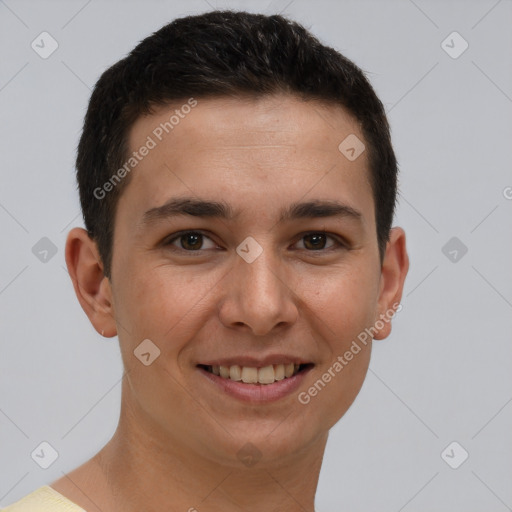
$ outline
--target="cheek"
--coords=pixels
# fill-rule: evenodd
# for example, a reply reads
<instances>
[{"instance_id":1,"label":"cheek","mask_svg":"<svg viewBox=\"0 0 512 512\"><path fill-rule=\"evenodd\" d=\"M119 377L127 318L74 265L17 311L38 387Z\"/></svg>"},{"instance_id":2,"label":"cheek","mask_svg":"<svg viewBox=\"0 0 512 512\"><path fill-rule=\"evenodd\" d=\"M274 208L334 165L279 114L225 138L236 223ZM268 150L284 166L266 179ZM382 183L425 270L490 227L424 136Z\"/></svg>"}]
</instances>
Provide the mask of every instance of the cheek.
<instances>
[{"instance_id":1,"label":"cheek","mask_svg":"<svg viewBox=\"0 0 512 512\"><path fill-rule=\"evenodd\" d=\"M202 313L211 291L222 276L212 273L192 276L190 270L160 266L152 268L146 268L142 271L128 271L121 282L128 283L118 293L122 298L122 307L116 310L120 322L127 327L132 344L138 344L142 339L150 338L164 352L178 351L203 322Z\"/></svg>"},{"instance_id":2,"label":"cheek","mask_svg":"<svg viewBox=\"0 0 512 512\"><path fill-rule=\"evenodd\" d=\"M371 352L371 339L358 338L374 321L378 295L378 275L371 271L371 264L358 266L355 265L345 269L340 269L329 279L311 281L306 298L313 311L312 320L316 335L323 340L327 349L324 353L314 381L310 383L310 387L303 389L310 401L305 407L311 407L310 411L322 416L330 428L345 414L354 401L362 386L368 369Z\"/></svg>"},{"instance_id":3,"label":"cheek","mask_svg":"<svg viewBox=\"0 0 512 512\"><path fill-rule=\"evenodd\" d=\"M339 269L331 275L309 280L301 284L304 291L305 302L314 313L316 328L321 329L322 336L328 343L333 353L333 357L344 351L358 335L367 327L373 324L378 300L378 276L371 269L371 265L364 263L360 265L348 265L344 268Z\"/></svg>"}]
</instances>

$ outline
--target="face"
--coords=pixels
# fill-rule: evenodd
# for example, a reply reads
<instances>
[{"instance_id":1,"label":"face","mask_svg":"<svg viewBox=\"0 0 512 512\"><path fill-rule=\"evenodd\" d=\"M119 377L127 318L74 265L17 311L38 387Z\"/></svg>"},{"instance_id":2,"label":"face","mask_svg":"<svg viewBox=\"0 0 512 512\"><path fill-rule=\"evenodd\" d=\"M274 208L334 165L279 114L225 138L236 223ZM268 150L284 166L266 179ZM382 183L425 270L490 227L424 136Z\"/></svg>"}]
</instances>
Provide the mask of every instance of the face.
<instances>
[{"instance_id":1,"label":"face","mask_svg":"<svg viewBox=\"0 0 512 512\"><path fill-rule=\"evenodd\" d=\"M113 310L129 387L123 388L123 399L155 438L164 443L174 441L203 456L229 464L238 464L237 452L250 441L268 461L290 456L324 437L353 402L362 385L370 361L371 341L359 344L359 351L349 359L344 356L364 329L372 326L397 297L383 283L377 243L374 206L366 152L351 162L337 147L350 134L364 140L357 122L342 109L283 95L258 99L198 99L194 108L166 107L136 121L129 136L130 150L153 146L131 172L130 181L120 197L116 213L111 288ZM213 374L219 365L249 367L240 370L246 381L258 374L252 369L275 365L259 374L261 380L281 378L273 384L244 383ZM302 364L296 376L283 379L280 364ZM177 109L181 114L168 133L161 127ZM133 354L144 351L147 365ZM230 377L238 378L234 367Z\"/></svg>"}]
</instances>

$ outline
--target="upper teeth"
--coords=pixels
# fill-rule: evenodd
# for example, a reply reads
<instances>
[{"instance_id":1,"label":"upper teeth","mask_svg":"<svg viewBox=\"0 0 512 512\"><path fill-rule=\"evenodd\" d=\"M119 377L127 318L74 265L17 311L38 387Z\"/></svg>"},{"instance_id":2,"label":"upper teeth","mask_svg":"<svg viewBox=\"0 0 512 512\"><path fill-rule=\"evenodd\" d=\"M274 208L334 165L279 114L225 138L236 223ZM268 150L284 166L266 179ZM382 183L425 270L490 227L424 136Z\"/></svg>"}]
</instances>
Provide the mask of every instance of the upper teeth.
<instances>
[{"instance_id":1,"label":"upper teeth","mask_svg":"<svg viewBox=\"0 0 512 512\"><path fill-rule=\"evenodd\" d=\"M260 368L235 365L229 366L211 366L211 371L216 375L236 381L241 381L245 383L250 383L271 384L277 381L293 376L298 370L300 365L292 363L284 365L282 364L270 365Z\"/></svg>"}]
</instances>

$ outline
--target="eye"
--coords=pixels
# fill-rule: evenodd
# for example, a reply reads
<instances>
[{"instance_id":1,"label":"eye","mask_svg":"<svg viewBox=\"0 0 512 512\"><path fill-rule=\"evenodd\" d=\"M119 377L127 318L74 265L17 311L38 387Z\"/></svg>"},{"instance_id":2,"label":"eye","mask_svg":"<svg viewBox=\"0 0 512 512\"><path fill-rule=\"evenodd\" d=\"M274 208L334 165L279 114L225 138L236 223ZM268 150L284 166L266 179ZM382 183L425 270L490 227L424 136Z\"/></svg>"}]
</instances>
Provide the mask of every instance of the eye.
<instances>
[{"instance_id":1,"label":"eye","mask_svg":"<svg viewBox=\"0 0 512 512\"><path fill-rule=\"evenodd\" d=\"M178 242L180 246L174 246L180 249L190 252L208 249L208 247L203 247L203 239L208 239L212 244L211 248L215 248L216 244L208 237L202 233L197 231L188 231L179 233L164 242L164 246L174 245L174 242Z\"/></svg>"},{"instance_id":2,"label":"eye","mask_svg":"<svg viewBox=\"0 0 512 512\"><path fill-rule=\"evenodd\" d=\"M337 246L342 248L347 247L339 240L331 236L324 232L311 232L303 235L300 241L304 241L304 246L309 252L314 251L331 250ZM334 244L328 247L325 246L327 238L328 239L334 240Z\"/></svg>"},{"instance_id":3,"label":"eye","mask_svg":"<svg viewBox=\"0 0 512 512\"><path fill-rule=\"evenodd\" d=\"M188 252L197 252L209 249L215 249L217 246L210 238L200 231L185 231L174 234L163 242L164 247L171 246L177 250L182 250ZM302 235L300 242L303 242L303 247L298 248L310 252L328 251L333 250L347 248L347 245L341 241L338 237L331 236L324 232L311 232ZM335 242L329 246L325 246L328 239ZM210 247L204 245L205 240L210 241Z\"/></svg>"}]
</instances>

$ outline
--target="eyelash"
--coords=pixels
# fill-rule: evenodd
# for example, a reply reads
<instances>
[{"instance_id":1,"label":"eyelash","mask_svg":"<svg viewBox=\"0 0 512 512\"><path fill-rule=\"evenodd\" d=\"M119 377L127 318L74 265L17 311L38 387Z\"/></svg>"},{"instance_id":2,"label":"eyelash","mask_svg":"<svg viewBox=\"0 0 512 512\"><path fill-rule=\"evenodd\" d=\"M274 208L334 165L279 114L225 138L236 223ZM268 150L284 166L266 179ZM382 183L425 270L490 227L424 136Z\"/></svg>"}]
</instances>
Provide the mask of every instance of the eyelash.
<instances>
[{"instance_id":1,"label":"eyelash","mask_svg":"<svg viewBox=\"0 0 512 512\"><path fill-rule=\"evenodd\" d=\"M325 235L334 241L337 246L321 249L314 250L302 249L309 253L323 253L338 250L349 250L348 244L342 241L339 237L324 231L311 231L303 234L299 240L299 241L309 235ZM184 236L190 234L200 235L210 240L215 243L210 237L200 230L190 230L188 231L182 231L174 234L164 240L163 245L166 247L172 246L172 243ZM171 250L179 252L194 253L200 253L208 249L189 250L177 247L173 247Z\"/></svg>"}]
</instances>

